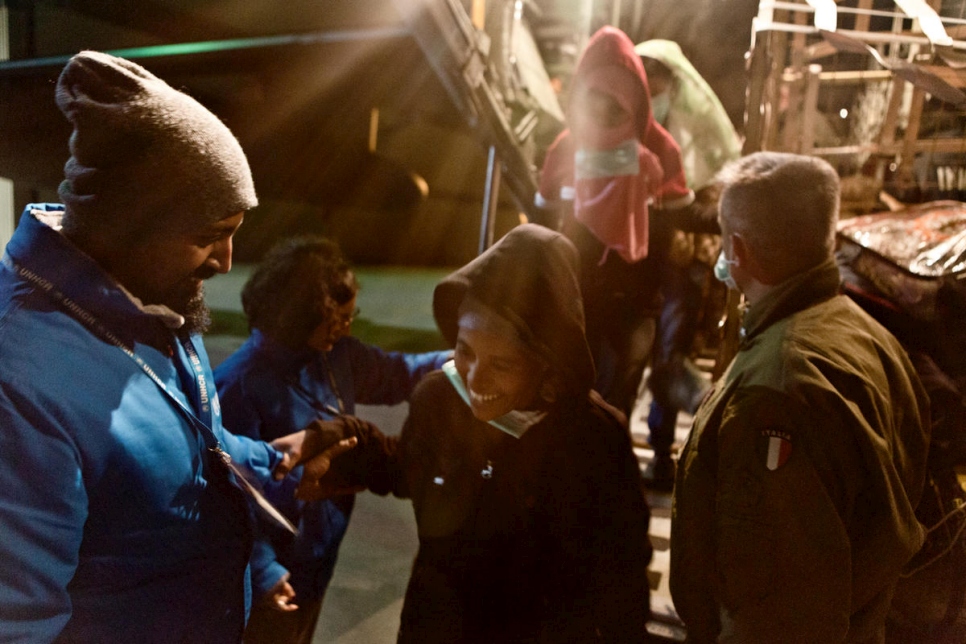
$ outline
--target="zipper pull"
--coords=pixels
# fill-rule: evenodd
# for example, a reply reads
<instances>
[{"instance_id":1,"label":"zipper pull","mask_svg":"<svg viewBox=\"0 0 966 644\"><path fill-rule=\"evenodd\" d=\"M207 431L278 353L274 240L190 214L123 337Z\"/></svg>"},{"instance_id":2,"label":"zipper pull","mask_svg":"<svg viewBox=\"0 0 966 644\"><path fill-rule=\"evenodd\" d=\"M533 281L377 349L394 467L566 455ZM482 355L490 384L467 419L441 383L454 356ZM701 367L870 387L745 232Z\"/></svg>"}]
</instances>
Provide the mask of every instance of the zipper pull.
<instances>
[{"instance_id":1,"label":"zipper pull","mask_svg":"<svg viewBox=\"0 0 966 644\"><path fill-rule=\"evenodd\" d=\"M483 479L487 479L488 480L492 478L493 472L493 466L492 461L488 458L486 467L481 471L481 475Z\"/></svg>"}]
</instances>

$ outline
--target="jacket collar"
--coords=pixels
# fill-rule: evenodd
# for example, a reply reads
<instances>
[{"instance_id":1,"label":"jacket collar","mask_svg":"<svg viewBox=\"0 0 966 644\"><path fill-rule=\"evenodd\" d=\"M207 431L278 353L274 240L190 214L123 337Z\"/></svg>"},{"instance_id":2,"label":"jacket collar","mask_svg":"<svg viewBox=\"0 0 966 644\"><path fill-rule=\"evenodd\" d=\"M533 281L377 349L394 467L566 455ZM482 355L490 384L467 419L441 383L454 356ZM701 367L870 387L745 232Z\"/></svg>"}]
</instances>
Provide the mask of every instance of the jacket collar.
<instances>
[{"instance_id":1,"label":"jacket collar","mask_svg":"<svg viewBox=\"0 0 966 644\"><path fill-rule=\"evenodd\" d=\"M252 328L250 338L256 352L283 371L298 370L311 361L319 352L310 348L294 349L276 340L257 328Z\"/></svg>"},{"instance_id":2,"label":"jacket collar","mask_svg":"<svg viewBox=\"0 0 966 644\"><path fill-rule=\"evenodd\" d=\"M831 298L839 293L840 275L835 261L831 258L821 264L788 279L777 286L759 302L752 304L746 313L740 332L742 345L746 343L773 324L793 314L806 309Z\"/></svg>"},{"instance_id":3,"label":"jacket collar","mask_svg":"<svg viewBox=\"0 0 966 644\"><path fill-rule=\"evenodd\" d=\"M183 317L163 306L144 306L91 258L60 233L60 222L64 211L63 206L52 204L31 204L25 209L16 232L8 244L6 252L14 262L54 284L57 289L114 331L127 331L121 336L144 341L139 332L151 329L151 338L157 340L157 335L166 328L179 328L183 323Z\"/></svg>"}]
</instances>

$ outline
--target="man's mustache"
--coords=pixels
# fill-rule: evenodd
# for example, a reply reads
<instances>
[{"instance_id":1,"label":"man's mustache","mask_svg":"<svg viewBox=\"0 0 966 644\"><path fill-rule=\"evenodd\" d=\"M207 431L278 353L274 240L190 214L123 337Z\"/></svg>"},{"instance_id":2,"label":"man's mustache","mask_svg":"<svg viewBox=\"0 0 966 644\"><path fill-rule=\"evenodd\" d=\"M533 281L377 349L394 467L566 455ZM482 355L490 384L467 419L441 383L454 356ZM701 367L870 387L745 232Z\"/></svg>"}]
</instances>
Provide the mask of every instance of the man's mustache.
<instances>
[{"instance_id":1,"label":"man's mustache","mask_svg":"<svg viewBox=\"0 0 966 644\"><path fill-rule=\"evenodd\" d=\"M205 280L209 279L217 274L216 270L208 266L203 265L196 270L192 275L193 278L201 280Z\"/></svg>"}]
</instances>

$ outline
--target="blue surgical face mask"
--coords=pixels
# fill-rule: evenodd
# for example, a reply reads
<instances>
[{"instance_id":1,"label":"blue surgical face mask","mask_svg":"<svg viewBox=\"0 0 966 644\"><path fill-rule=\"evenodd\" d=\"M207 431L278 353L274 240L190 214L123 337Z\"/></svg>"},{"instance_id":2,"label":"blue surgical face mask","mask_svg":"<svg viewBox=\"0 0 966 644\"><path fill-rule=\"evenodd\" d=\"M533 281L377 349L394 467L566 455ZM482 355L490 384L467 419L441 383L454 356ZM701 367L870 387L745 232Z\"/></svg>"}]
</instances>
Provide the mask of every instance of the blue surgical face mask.
<instances>
[{"instance_id":1,"label":"blue surgical face mask","mask_svg":"<svg viewBox=\"0 0 966 644\"><path fill-rule=\"evenodd\" d=\"M730 267L739 263L735 260L728 260L726 256L723 247L714 266L714 274L717 279L725 284L731 289L740 290L731 273Z\"/></svg>"},{"instance_id":2,"label":"blue surgical face mask","mask_svg":"<svg viewBox=\"0 0 966 644\"><path fill-rule=\"evenodd\" d=\"M670 108L670 91L663 91L660 95L651 98L651 110L655 120L662 125L666 125L666 121Z\"/></svg>"}]
</instances>

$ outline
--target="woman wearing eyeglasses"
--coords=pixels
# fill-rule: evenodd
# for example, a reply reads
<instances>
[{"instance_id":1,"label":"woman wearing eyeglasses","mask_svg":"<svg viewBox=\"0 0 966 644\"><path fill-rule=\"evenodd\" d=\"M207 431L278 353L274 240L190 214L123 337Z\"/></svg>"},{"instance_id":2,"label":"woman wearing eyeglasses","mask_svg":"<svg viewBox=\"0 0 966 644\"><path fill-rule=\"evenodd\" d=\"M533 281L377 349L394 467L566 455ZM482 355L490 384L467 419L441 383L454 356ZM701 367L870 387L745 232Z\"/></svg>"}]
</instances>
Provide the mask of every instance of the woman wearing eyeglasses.
<instances>
[{"instance_id":1,"label":"woman wearing eyeglasses","mask_svg":"<svg viewBox=\"0 0 966 644\"><path fill-rule=\"evenodd\" d=\"M359 313L356 303L359 286L354 274L335 242L319 237L299 237L283 241L270 251L242 289L242 304L252 331L248 341L214 371L226 429L238 434L268 440L303 428L314 420L355 413L355 403L389 405L405 402L421 376L440 367L452 355L450 351L410 354L383 351L351 336L351 324ZM246 643L294 644L311 642L327 585L332 577L338 549L347 527L355 496L350 494L304 504L291 503L281 508L299 527L298 537L268 530L256 544L252 559L253 608L244 639Z\"/></svg>"}]
</instances>

